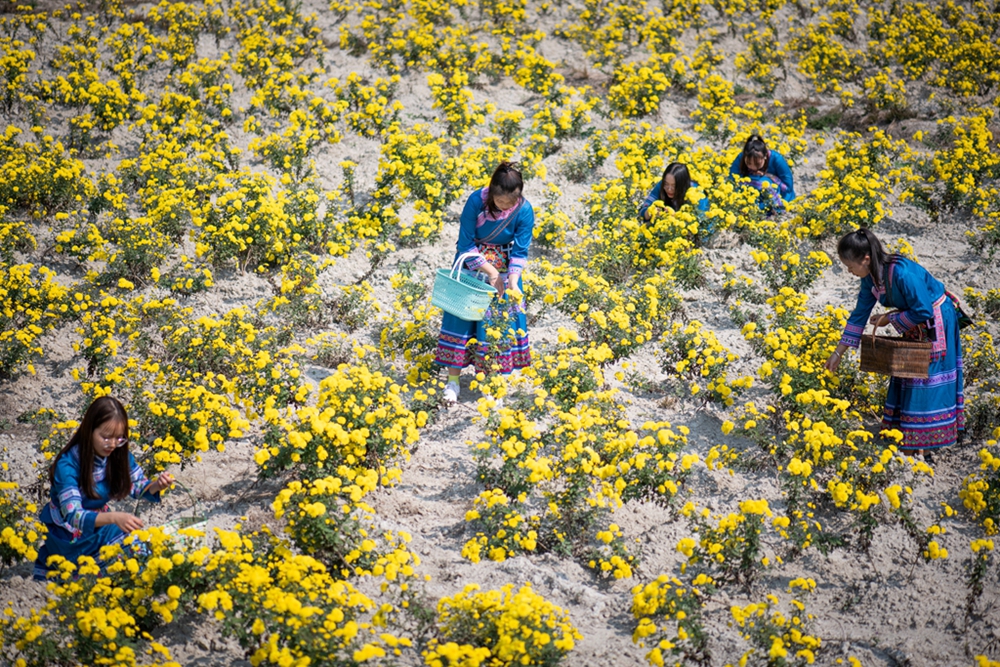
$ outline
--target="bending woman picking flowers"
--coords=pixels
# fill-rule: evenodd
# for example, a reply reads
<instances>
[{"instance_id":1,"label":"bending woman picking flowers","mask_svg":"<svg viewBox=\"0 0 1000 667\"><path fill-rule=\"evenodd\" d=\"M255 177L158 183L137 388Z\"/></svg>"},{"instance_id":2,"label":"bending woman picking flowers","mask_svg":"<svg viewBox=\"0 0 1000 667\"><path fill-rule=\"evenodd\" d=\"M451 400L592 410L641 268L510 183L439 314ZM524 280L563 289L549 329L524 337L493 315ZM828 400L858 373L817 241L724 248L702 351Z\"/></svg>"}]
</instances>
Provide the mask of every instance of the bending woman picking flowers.
<instances>
[{"instance_id":1,"label":"bending woman picking flowers","mask_svg":"<svg viewBox=\"0 0 1000 667\"><path fill-rule=\"evenodd\" d=\"M791 168L783 155L776 151L769 149L761 136L753 133L746 141L743 149L735 159L730 168L730 175L737 181L744 181L761 192L760 207L768 212L779 211L784 208L784 202L790 202L796 198Z\"/></svg>"},{"instance_id":2,"label":"bending woman picking flowers","mask_svg":"<svg viewBox=\"0 0 1000 667\"><path fill-rule=\"evenodd\" d=\"M121 500L129 496L158 502L162 491L173 483L173 477L165 472L150 482L129 451L129 429L126 411L118 400L107 396L96 399L87 410L78 429L55 458L50 468L50 502L43 508L40 518L48 530L45 543L39 551L34 570L34 579L45 580L50 571L47 560L52 556L60 556L74 563L80 556L91 556L98 562L101 547L121 542L130 532L142 528L143 522L132 513L108 511L107 504L110 500Z\"/></svg>"},{"instance_id":3,"label":"bending woman picking flowers","mask_svg":"<svg viewBox=\"0 0 1000 667\"><path fill-rule=\"evenodd\" d=\"M498 293L482 322L470 322L449 314L444 314L436 353L435 362L448 368L448 380L444 393L445 399L452 402L458 400L460 371L471 363L484 372L498 371L504 374L530 365L530 349L527 332L527 323L520 297L522 287L521 274L526 265L534 221L534 214L530 203L522 197L523 181L521 173L513 163L502 162L493 173L488 187L474 191L469 197L461 215L455 260L469 252L463 270L483 272ZM507 344L490 346L489 329L497 329L497 323ZM508 289L515 298L504 298ZM476 343L473 349L469 342L474 339Z\"/></svg>"},{"instance_id":4,"label":"bending woman picking flowers","mask_svg":"<svg viewBox=\"0 0 1000 667\"><path fill-rule=\"evenodd\" d=\"M891 325L906 339L932 341L931 361L927 379L891 378L885 403L882 424L884 429L899 429L903 434L901 448L909 454L956 444L964 428L962 350L959 332L962 314L955 297L946 291L943 284L917 263L896 255L887 254L879 240L870 230L860 229L844 236L838 243L838 255L851 273L861 279L857 303L849 318L840 342L825 364L827 369L836 372L845 351L850 347L858 348L866 323L879 327ZM876 302L897 310L869 316Z\"/></svg>"}]
</instances>

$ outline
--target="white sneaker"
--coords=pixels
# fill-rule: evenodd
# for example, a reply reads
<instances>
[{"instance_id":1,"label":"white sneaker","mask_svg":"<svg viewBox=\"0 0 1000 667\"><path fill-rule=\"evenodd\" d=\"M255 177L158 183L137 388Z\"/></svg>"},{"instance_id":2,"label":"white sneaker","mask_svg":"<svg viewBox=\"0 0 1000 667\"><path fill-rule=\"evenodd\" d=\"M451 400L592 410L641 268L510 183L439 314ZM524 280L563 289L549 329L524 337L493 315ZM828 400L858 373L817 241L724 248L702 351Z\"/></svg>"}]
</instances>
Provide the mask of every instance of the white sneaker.
<instances>
[{"instance_id":1,"label":"white sneaker","mask_svg":"<svg viewBox=\"0 0 1000 667\"><path fill-rule=\"evenodd\" d=\"M453 403L458 401L460 386L457 382L448 382L443 392L443 397L445 401Z\"/></svg>"}]
</instances>

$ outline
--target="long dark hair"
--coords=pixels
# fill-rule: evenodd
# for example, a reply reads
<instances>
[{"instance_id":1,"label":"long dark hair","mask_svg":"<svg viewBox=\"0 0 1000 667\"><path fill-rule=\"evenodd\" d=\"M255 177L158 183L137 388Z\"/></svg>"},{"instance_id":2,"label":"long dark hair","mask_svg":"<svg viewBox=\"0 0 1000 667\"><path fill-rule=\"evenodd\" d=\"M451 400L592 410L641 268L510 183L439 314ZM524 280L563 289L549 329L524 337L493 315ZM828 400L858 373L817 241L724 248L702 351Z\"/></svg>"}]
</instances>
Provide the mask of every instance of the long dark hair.
<instances>
[{"instance_id":1,"label":"long dark hair","mask_svg":"<svg viewBox=\"0 0 1000 667\"><path fill-rule=\"evenodd\" d=\"M663 173L661 180L660 199L674 210L678 210L684 203L686 194L691 184L691 179L689 171L687 167L684 163L674 162L668 165ZM675 185L674 196L672 200L668 199L666 195L665 180L668 175L674 176Z\"/></svg>"},{"instance_id":2,"label":"long dark hair","mask_svg":"<svg viewBox=\"0 0 1000 667\"><path fill-rule=\"evenodd\" d=\"M741 176L748 176L749 172L746 163L747 156L758 156L764 158L764 163L762 169L764 173L768 172L770 152L763 138L758 134L752 134L745 142L739 167Z\"/></svg>"},{"instance_id":3,"label":"long dark hair","mask_svg":"<svg viewBox=\"0 0 1000 667\"><path fill-rule=\"evenodd\" d=\"M496 205L494 198L495 194L510 194L523 191L523 179L518 165L512 162L502 161L496 168L491 177L486 205L488 211L493 217L502 212Z\"/></svg>"},{"instance_id":4,"label":"long dark hair","mask_svg":"<svg viewBox=\"0 0 1000 667\"><path fill-rule=\"evenodd\" d=\"M49 470L50 483L54 483L55 468L60 458L68 453L73 446L79 446L80 476L79 485L84 495L92 499L98 498L95 488L93 475L95 452L93 445L94 432L101 426L111 420L120 423L124 429L123 437L128 441L129 435L128 418L124 407L117 399L107 396L97 399L89 406L80 425L67 443L55 458ZM116 500L124 498L130 493L132 484L130 474L128 444L113 449L107 458L106 479L111 498Z\"/></svg>"},{"instance_id":5,"label":"long dark hair","mask_svg":"<svg viewBox=\"0 0 1000 667\"><path fill-rule=\"evenodd\" d=\"M884 269L889 263L900 259L900 255L887 253L879 240L871 230L860 228L843 236L838 243L837 250L838 255L841 259L857 263L863 261L866 256L870 257L869 271L875 285L881 288Z\"/></svg>"}]
</instances>

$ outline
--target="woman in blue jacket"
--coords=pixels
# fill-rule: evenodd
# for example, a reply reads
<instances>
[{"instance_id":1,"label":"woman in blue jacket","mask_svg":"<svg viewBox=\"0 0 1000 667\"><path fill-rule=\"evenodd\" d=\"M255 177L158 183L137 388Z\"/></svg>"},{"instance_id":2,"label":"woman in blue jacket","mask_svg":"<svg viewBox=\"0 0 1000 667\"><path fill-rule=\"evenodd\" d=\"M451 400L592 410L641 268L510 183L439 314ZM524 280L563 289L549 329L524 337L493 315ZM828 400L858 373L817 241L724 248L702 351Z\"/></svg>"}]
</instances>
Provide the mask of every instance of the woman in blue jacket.
<instances>
[{"instance_id":1,"label":"woman in blue jacket","mask_svg":"<svg viewBox=\"0 0 1000 667\"><path fill-rule=\"evenodd\" d=\"M688 190L692 187L698 187L697 183L692 181L688 168L684 163L674 162L666 167L660 180L656 183L639 208L639 218L644 221L649 221L652 215L650 208L654 202L661 201L672 210L678 211L685 202ZM698 204L698 211L704 214L708 209L708 198L702 197Z\"/></svg>"},{"instance_id":2,"label":"woman in blue jacket","mask_svg":"<svg viewBox=\"0 0 1000 667\"><path fill-rule=\"evenodd\" d=\"M891 377L882 422L884 429L899 429L903 433L902 450L910 452L930 450L956 443L964 429L964 413L962 351L959 329L965 318L955 297L944 289L944 285L918 264L900 256L887 254L878 239L870 230L860 229L843 236L838 245L838 255L850 272L861 279L857 303L849 318L840 342L826 363L826 369L836 372L846 349L858 347L867 323L879 327L891 325L905 338L932 342L932 353L927 378L912 379ZM876 302L895 311L870 316Z\"/></svg>"},{"instance_id":3,"label":"woman in blue jacket","mask_svg":"<svg viewBox=\"0 0 1000 667\"><path fill-rule=\"evenodd\" d=\"M761 136L753 133L747 140L742 151L736 158L730 168L730 173L734 179L746 181L748 178L751 186L762 191L762 195L770 191L772 201L764 200L763 207L777 210L783 207L783 202L790 202L796 197L791 169L786 159L780 153L769 149Z\"/></svg>"},{"instance_id":4,"label":"woman in blue jacket","mask_svg":"<svg viewBox=\"0 0 1000 667\"><path fill-rule=\"evenodd\" d=\"M161 492L173 483L173 476L163 473L150 483L129 450L129 429L126 411L118 400L107 396L96 399L87 410L79 427L54 460L50 468L50 501L42 510L40 520L47 528L46 540L35 562L34 579L45 580L50 571L48 560L51 556L60 556L75 563L80 556L89 556L100 562L100 547L121 542L131 532L142 528L143 522L132 513L108 511L107 503L112 500L122 500L128 497L158 502Z\"/></svg>"}]
</instances>

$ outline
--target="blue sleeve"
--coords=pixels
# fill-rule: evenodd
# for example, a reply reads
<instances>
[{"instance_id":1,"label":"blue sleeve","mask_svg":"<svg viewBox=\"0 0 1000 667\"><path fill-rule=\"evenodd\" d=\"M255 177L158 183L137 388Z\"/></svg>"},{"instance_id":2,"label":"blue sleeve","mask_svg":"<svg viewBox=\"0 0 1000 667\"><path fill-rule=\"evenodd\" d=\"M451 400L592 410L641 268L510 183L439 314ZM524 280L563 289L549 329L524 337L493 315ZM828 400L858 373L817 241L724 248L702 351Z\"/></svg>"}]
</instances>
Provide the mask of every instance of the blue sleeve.
<instances>
[{"instance_id":1,"label":"blue sleeve","mask_svg":"<svg viewBox=\"0 0 1000 667\"><path fill-rule=\"evenodd\" d=\"M796 196L794 189L793 178L790 167L786 159L779 152L771 151L769 167L769 171L779 179L780 183L781 195L785 201L792 201Z\"/></svg>"},{"instance_id":2,"label":"blue sleeve","mask_svg":"<svg viewBox=\"0 0 1000 667\"><path fill-rule=\"evenodd\" d=\"M130 493L131 497L137 500L141 498L154 502L160 502L160 494L145 493L146 488L150 483L143 470L136 462L131 452L129 452L130 477L132 486Z\"/></svg>"},{"instance_id":3,"label":"blue sleeve","mask_svg":"<svg viewBox=\"0 0 1000 667\"><path fill-rule=\"evenodd\" d=\"M639 221L645 222L645 214L651 205L660 198L661 182L658 181L654 186L641 205L638 212Z\"/></svg>"},{"instance_id":4,"label":"blue sleeve","mask_svg":"<svg viewBox=\"0 0 1000 667\"><path fill-rule=\"evenodd\" d=\"M528 201L524 200L515 223L513 246L511 250L508 271L509 279L517 280L527 263L529 249L533 234L534 218L533 208Z\"/></svg>"},{"instance_id":5,"label":"blue sleeve","mask_svg":"<svg viewBox=\"0 0 1000 667\"><path fill-rule=\"evenodd\" d=\"M483 207L480 191L476 190L468 198L460 218L460 225L457 246L457 254L474 253L472 257L465 260L465 266L471 270L475 270L484 264L486 261L475 244L477 219Z\"/></svg>"},{"instance_id":6,"label":"blue sleeve","mask_svg":"<svg viewBox=\"0 0 1000 667\"><path fill-rule=\"evenodd\" d=\"M703 195L700 199L697 206L697 211L703 214L707 213L709 209L709 201L708 197Z\"/></svg>"},{"instance_id":7,"label":"blue sleeve","mask_svg":"<svg viewBox=\"0 0 1000 667\"><path fill-rule=\"evenodd\" d=\"M890 280L892 292L891 297L891 304L898 309L889 316L890 322L898 332L905 333L919 324L926 322L932 318L934 313L933 306L936 297L929 289L928 282L923 275L924 271L919 267L912 267L899 263L893 267L895 273Z\"/></svg>"},{"instance_id":8,"label":"blue sleeve","mask_svg":"<svg viewBox=\"0 0 1000 667\"><path fill-rule=\"evenodd\" d=\"M877 300L872 291L874 284L870 276L867 276L861 280L861 285L856 305L848 319L840 343L846 346L856 348L860 345L861 336L867 324L869 316Z\"/></svg>"},{"instance_id":9,"label":"blue sleeve","mask_svg":"<svg viewBox=\"0 0 1000 667\"><path fill-rule=\"evenodd\" d=\"M67 452L59 458L54 471L51 495L55 500L64 521L80 533L85 535L93 533L98 512L84 509L83 504L83 495L80 486L79 467Z\"/></svg>"}]
</instances>

